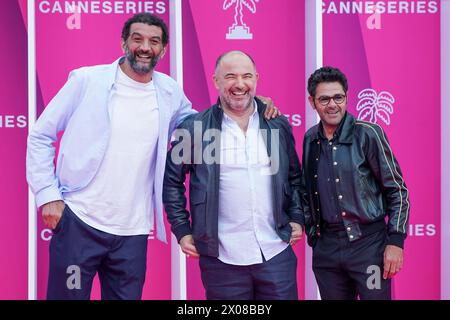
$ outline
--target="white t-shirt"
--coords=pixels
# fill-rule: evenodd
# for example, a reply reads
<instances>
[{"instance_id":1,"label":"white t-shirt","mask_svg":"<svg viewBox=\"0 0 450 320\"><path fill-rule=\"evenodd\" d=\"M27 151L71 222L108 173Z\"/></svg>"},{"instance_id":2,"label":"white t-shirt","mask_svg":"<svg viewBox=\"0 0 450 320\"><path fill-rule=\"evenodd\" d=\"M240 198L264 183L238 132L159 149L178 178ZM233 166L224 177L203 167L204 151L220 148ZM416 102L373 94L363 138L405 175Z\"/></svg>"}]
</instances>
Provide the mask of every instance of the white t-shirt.
<instances>
[{"instance_id":1,"label":"white t-shirt","mask_svg":"<svg viewBox=\"0 0 450 320\"><path fill-rule=\"evenodd\" d=\"M109 143L99 170L88 186L79 191L64 194L64 201L80 219L89 225L97 229L111 234L125 236L147 234L154 228L154 210L152 204L159 125L159 113L154 85L152 81L148 83L137 82L127 76L119 66L114 87L109 106L111 125L111 131Z\"/></svg>"}]
</instances>

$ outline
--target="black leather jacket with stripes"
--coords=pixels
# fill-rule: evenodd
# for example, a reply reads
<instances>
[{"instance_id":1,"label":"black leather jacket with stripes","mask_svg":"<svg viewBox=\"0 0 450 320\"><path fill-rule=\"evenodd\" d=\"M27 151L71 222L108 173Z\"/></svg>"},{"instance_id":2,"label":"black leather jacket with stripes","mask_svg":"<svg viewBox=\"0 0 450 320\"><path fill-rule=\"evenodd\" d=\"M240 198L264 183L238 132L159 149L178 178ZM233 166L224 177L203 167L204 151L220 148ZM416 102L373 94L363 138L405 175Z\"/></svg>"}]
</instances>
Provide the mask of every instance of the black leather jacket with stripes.
<instances>
[{"instance_id":1,"label":"black leather jacket with stripes","mask_svg":"<svg viewBox=\"0 0 450 320\"><path fill-rule=\"evenodd\" d=\"M387 218L388 243L402 248L408 231L409 206L409 193L404 181L399 165L390 147L384 131L379 125L357 120L347 111L337 131L337 142L333 151L333 171L339 206L349 241L354 241L365 236L365 231L371 230L370 226ZM304 138L303 147L303 181L305 188L303 194L305 225L309 245L314 246L316 240L320 235L320 230L323 225L320 213L320 196L317 183L317 172L320 153L320 140L319 136L320 124L307 131Z\"/></svg>"}]
</instances>

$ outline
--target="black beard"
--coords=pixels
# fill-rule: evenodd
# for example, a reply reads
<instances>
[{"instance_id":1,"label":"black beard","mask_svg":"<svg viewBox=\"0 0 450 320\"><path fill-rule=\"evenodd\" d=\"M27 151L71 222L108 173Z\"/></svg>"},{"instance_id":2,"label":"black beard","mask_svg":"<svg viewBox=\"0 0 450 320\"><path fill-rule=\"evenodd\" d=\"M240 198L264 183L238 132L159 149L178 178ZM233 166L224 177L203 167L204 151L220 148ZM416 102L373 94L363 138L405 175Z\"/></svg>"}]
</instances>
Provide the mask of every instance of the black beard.
<instances>
[{"instance_id":1,"label":"black beard","mask_svg":"<svg viewBox=\"0 0 450 320\"><path fill-rule=\"evenodd\" d=\"M133 54L127 47L125 51L125 52L127 60L128 60L132 69L137 73L141 75L145 75L151 72L156 66L159 60L160 56L154 56L150 61L148 64L144 64L137 62L136 55L139 53Z\"/></svg>"}]
</instances>

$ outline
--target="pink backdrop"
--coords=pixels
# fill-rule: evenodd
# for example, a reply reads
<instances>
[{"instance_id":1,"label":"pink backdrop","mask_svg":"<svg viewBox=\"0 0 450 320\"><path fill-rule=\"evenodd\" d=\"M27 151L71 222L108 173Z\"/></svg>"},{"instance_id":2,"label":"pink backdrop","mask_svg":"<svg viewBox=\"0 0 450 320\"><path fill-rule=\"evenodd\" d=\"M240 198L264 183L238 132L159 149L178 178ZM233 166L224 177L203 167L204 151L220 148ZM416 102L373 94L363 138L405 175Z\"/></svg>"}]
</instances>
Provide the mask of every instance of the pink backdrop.
<instances>
[{"instance_id":1,"label":"pink backdrop","mask_svg":"<svg viewBox=\"0 0 450 320\"><path fill-rule=\"evenodd\" d=\"M377 121L385 130L395 154L399 162L410 193L411 207L409 236L405 243L405 261L404 268L394 281L394 296L398 299L439 299L440 295L440 138L440 21L439 12L433 13L433 8L425 13L413 13L410 7L409 14L403 13L380 14L379 23L368 24L379 28L369 29L366 24L371 14L327 13L323 15L323 39L324 65L332 65L338 67L349 77L349 110L357 117L360 111L356 110L359 92L369 88L375 90L378 94L383 91L389 92L395 99L389 125L377 116ZM332 3L339 5L340 1L325 1L326 13ZM424 1L430 3L437 1Z\"/></svg>"},{"instance_id":2,"label":"pink backdrop","mask_svg":"<svg viewBox=\"0 0 450 320\"><path fill-rule=\"evenodd\" d=\"M0 150L1 154L0 175L1 232L0 251L0 299L27 299L27 263L28 249L27 184L25 178L25 156L26 148L28 112L27 77L27 36L24 17L22 15L17 1L9 1L3 4L0 13L0 37L8 49L3 50L2 54L3 60L2 72L0 74Z\"/></svg>"},{"instance_id":3,"label":"pink backdrop","mask_svg":"<svg viewBox=\"0 0 450 320\"><path fill-rule=\"evenodd\" d=\"M289 115L297 143L297 150L301 158L301 143L305 129L303 121L304 117L305 85L304 81L305 65L304 27L305 23L305 5L303 1L246 1L255 5L256 11L254 15L247 7L243 7L243 21L249 28L254 38L245 40L227 40L226 35L234 21L235 5L231 6L227 11L223 9L224 0L210 1L191 0L183 2L184 89L187 95L192 101L195 108L202 110L217 102L217 91L214 87L211 78L214 72L215 61L219 55L226 51L233 50L242 50L250 54L255 60L260 77L258 83L257 93L272 97L276 104L284 114ZM204 293L199 274L198 259L188 259L187 266L187 299L204 299ZM304 298L304 246L300 243L295 247L298 259L298 281L299 297Z\"/></svg>"},{"instance_id":4,"label":"pink backdrop","mask_svg":"<svg viewBox=\"0 0 450 320\"><path fill-rule=\"evenodd\" d=\"M389 92L395 99L389 125L377 116L378 123L385 129L400 164L411 195L411 227L405 247L405 267L395 280L395 297L399 299L439 299L440 285L440 265L440 117L439 12L430 12L430 1L426 1L425 13L381 14L378 29L368 29L367 22L370 14L325 13L323 17L324 64L334 65L342 69L349 77L350 91L349 110L357 116L358 93L365 89ZM250 27L253 40L226 40L225 36L234 19L234 7L222 10L223 1L187 0L183 2L184 79L186 93L198 110L208 108L216 99L216 92L212 85L211 78L216 57L226 50L237 49L245 50L255 58L260 76L258 90L260 94L272 97L279 108L290 116L297 142L297 149L300 156L304 127L305 98L304 67L305 56L304 37L304 1L255 0L256 10L254 14L245 7L243 21ZM27 187L25 179L25 156L27 129L27 61L26 0L5 1L0 11L1 37L9 49L3 52L4 58L0 89L0 146L2 154L0 194L3 239L0 243L0 299L27 299L27 240L28 230L27 207ZM68 30L67 23L70 13L60 13L57 4L65 2L36 0L36 46L38 115L64 83L70 70L86 65L110 63L120 55L120 32L124 21L134 13L133 7L116 7L114 13L101 6L90 8L90 13L81 13L81 29ZM155 240L149 240L147 279L144 294L144 299L170 299L170 246ZM51 233L43 226L38 216L38 299L45 298L48 267L48 246ZM204 295L198 271L198 260L189 259L187 267L188 299L203 299ZM169 1L145 1L129 0L136 5L149 3L147 9L155 11L168 22ZM304 252L299 244L296 249L299 260L298 277L300 297L304 297ZM169 59L167 54L158 67L160 71L169 73ZM99 298L98 282L93 289L93 298ZM328 8L331 2L338 5L343 1L326 0L324 8ZM392 3L399 1L382 1Z\"/></svg>"}]
</instances>

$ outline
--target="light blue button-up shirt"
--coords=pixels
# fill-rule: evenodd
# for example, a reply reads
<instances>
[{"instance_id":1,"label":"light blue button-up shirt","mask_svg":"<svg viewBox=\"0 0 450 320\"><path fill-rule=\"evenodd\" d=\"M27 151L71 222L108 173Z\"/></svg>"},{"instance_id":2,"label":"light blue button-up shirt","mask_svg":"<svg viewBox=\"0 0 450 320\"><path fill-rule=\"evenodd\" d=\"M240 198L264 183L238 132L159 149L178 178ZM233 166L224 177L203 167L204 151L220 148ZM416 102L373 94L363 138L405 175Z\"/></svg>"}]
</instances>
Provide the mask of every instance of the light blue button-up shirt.
<instances>
[{"instance_id":1,"label":"light blue button-up shirt","mask_svg":"<svg viewBox=\"0 0 450 320\"><path fill-rule=\"evenodd\" d=\"M76 191L86 187L96 174L105 153L110 137L110 100L115 84L116 73L120 59L111 64L80 68L71 72L68 81L50 102L35 124L28 138L27 155L27 180L36 198L37 207L52 201L64 200L64 193ZM158 140L154 186L153 209L155 207L157 239L166 242L162 200L162 188L165 164L169 137L180 122L189 115L196 112L182 90L174 80L167 75L157 72L153 72L152 80L154 81L159 109L160 120ZM54 143L57 139L57 133L64 131L61 141L55 171L54 160L55 152Z\"/></svg>"}]
</instances>

